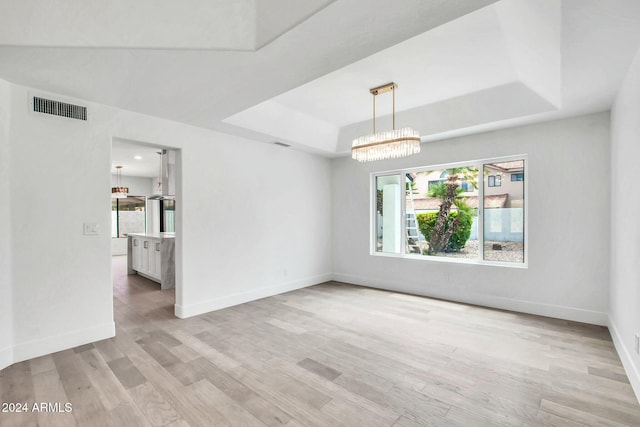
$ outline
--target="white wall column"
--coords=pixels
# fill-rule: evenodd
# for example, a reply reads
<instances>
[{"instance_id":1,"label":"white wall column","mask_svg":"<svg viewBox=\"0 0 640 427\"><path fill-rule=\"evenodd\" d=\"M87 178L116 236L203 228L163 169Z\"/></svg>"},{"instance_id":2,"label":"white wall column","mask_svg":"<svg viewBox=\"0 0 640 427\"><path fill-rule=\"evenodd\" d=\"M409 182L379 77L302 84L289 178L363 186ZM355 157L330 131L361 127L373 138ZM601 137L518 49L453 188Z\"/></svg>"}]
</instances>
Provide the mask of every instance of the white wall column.
<instances>
[{"instance_id":1,"label":"white wall column","mask_svg":"<svg viewBox=\"0 0 640 427\"><path fill-rule=\"evenodd\" d=\"M0 192L3 196L3 203L0 203L0 249L0 370L13 362L13 305L11 269L11 220L10 209L12 201L11 182L12 182L11 171L9 132L11 112L11 85L0 79Z\"/></svg>"}]
</instances>

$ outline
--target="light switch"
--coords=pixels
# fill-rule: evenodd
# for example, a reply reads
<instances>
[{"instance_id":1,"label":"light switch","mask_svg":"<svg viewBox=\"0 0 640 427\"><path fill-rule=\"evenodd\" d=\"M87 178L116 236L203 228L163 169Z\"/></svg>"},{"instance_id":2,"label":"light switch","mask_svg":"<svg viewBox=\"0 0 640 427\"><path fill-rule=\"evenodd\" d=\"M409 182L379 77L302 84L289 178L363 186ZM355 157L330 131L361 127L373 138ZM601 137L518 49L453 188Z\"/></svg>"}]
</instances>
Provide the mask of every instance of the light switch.
<instances>
[{"instance_id":1,"label":"light switch","mask_svg":"<svg viewBox=\"0 0 640 427\"><path fill-rule=\"evenodd\" d=\"M83 234L86 235L99 235L99 227L98 223L84 223L83 226Z\"/></svg>"}]
</instances>

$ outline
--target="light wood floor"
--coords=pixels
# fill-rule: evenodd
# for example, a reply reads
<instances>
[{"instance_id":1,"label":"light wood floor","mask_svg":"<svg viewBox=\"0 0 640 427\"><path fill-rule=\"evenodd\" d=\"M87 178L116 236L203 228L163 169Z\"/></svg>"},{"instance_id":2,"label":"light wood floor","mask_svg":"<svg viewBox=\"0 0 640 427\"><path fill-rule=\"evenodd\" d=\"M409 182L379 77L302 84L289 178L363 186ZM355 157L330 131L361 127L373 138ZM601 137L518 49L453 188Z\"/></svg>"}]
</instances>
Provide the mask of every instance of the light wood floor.
<instances>
[{"instance_id":1,"label":"light wood floor","mask_svg":"<svg viewBox=\"0 0 640 427\"><path fill-rule=\"evenodd\" d=\"M173 318L173 292L158 290L158 285L137 276L126 276L123 256L114 259L117 337L16 364L0 372L1 402L70 402L74 409L68 413L31 412L24 414L0 413L0 426L266 426L398 426L603 426L640 425L640 408L617 356L606 328L488 309L334 283L324 284L184 320Z\"/></svg>"}]
</instances>

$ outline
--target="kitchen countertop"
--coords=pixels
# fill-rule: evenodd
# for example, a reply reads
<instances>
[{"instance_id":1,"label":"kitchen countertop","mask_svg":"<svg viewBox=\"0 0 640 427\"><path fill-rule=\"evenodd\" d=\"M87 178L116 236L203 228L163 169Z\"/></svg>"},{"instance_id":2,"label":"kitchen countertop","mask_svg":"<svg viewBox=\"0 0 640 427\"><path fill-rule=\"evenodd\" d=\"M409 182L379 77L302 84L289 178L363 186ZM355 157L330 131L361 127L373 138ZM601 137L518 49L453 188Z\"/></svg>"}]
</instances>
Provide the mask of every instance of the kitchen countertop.
<instances>
[{"instance_id":1,"label":"kitchen countertop","mask_svg":"<svg viewBox=\"0 0 640 427\"><path fill-rule=\"evenodd\" d=\"M175 233L171 232L164 232L160 233L129 233L128 236L139 237L157 238L162 239L166 239L175 238Z\"/></svg>"}]
</instances>

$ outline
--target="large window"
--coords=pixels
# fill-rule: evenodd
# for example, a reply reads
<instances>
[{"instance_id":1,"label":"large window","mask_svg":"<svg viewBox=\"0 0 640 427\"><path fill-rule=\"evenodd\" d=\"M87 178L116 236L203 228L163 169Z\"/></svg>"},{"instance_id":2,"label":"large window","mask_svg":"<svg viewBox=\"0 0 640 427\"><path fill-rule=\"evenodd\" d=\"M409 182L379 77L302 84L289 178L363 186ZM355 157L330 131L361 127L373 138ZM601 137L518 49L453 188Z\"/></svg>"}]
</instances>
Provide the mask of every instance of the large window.
<instances>
[{"instance_id":1,"label":"large window","mask_svg":"<svg viewBox=\"0 0 640 427\"><path fill-rule=\"evenodd\" d=\"M125 198L112 199L112 237L127 237L129 233L144 233L146 229L145 200L145 196L129 196Z\"/></svg>"},{"instance_id":2,"label":"large window","mask_svg":"<svg viewBox=\"0 0 640 427\"><path fill-rule=\"evenodd\" d=\"M386 172L372 175L373 196L372 239L372 253L415 258L449 260L453 259L466 262L512 265L526 265L525 234L525 178L526 156L493 159ZM512 175L521 178L512 181Z\"/></svg>"}]
</instances>

